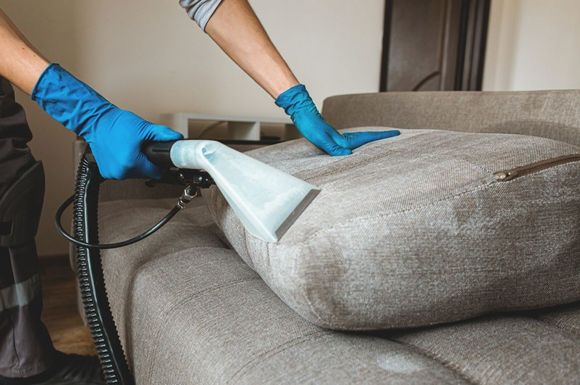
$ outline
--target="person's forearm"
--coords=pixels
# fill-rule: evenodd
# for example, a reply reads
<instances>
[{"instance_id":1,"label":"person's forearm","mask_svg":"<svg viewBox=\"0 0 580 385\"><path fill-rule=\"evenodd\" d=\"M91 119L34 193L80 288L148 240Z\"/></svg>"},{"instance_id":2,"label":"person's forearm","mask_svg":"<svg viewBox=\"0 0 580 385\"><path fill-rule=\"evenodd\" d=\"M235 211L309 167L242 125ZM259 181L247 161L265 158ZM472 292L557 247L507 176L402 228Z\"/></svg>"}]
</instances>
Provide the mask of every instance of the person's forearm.
<instances>
[{"instance_id":1,"label":"person's forearm","mask_svg":"<svg viewBox=\"0 0 580 385\"><path fill-rule=\"evenodd\" d=\"M48 65L48 62L36 51L4 13L0 9L0 75L25 92L30 94L39 78Z\"/></svg>"},{"instance_id":2,"label":"person's forearm","mask_svg":"<svg viewBox=\"0 0 580 385\"><path fill-rule=\"evenodd\" d=\"M224 51L232 59L251 77L274 98L291 87L299 83L287 64L274 46L260 22L246 0L223 0L221 4L210 19L206 27L206 32Z\"/></svg>"}]
</instances>

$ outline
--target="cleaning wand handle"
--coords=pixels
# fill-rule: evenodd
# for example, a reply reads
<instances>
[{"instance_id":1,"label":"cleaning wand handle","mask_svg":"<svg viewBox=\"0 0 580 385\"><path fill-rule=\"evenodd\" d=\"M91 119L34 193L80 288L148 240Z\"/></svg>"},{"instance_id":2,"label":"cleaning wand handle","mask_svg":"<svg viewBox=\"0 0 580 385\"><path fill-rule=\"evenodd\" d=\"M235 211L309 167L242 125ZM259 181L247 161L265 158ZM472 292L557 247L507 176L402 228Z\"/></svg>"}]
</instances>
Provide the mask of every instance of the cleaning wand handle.
<instances>
[{"instance_id":1,"label":"cleaning wand handle","mask_svg":"<svg viewBox=\"0 0 580 385\"><path fill-rule=\"evenodd\" d=\"M143 144L142 149L143 153L147 156L149 160L158 166L167 169L175 166L171 160L170 152L172 147L176 141L160 142L156 142L148 141Z\"/></svg>"}]
</instances>

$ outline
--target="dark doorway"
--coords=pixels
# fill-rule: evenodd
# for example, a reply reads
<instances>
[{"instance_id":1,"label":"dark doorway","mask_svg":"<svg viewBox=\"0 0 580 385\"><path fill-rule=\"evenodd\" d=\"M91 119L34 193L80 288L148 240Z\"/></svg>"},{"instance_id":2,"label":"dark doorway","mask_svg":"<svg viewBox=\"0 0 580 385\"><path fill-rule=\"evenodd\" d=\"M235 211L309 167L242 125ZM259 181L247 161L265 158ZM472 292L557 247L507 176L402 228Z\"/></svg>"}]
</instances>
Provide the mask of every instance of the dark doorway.
<instances>
[{"instance_id":1,"label":"dark doorway","mask_svg":"<svg viewBox=\"0 0 580 385\"><path fill-rule=\"evenodd\" d=\"M481 90L490 6L491 0L386 0L382 65L380 87L380 91L422 91Z\"/></svg>"}]
</instances>

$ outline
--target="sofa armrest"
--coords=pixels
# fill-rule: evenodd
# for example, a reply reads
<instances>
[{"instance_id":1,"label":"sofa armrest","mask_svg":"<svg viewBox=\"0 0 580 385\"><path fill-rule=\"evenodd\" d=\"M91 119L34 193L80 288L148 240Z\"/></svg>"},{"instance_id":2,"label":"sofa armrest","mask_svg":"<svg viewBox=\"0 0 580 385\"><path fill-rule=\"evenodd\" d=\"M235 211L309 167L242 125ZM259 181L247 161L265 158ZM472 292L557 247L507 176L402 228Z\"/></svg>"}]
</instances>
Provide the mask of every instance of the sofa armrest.
<instances>
[{"instance_id":1,"label":"sofa armrest","mask_svg":"<svg viewBox=\"0 0 580 385\"><path fill-rule=\"evenodd\" d=\"M365 126L384 126L400 128L421 128L440 129L469 132L505 133L539 136L574 144L580 146L580 90L564 90L560 91L499 92L400 92L346 95L329 97L324 101L323 114L328 121L337 128L345 128Z\"/></svg>"}]
</instances>

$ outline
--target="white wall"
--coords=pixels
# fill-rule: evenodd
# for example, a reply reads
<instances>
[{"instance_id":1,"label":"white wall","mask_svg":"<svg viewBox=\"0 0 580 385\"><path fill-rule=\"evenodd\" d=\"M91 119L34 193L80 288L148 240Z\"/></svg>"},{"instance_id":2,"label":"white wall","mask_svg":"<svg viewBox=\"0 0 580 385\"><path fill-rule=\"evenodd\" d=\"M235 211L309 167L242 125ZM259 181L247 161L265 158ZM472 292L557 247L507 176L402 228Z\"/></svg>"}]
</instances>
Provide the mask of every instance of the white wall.
<instances>
[{"instance_id":1,"label":"white wall","mask_svg":"<svg viewBox=\"0 0 580 385\"><path fill-rule=\"evenodd\" d=\"M35 45L52 61L58 62L94 87L113 102L154 121L164 112L191 111L237 115L279 117L284 116L270 98L231 62L187 17L176 1L142 0L54 0L48 1L26 0L0 0L0 6L16 22ZM252 0L252 4L273 39L301 81L307 84L316 102L320 104L324 97L335 94L378 91L384 0L365 0L363 4L347 0ZM71 146L74 136L52 122L21 94L18 99L26 106L35 138L31 145L36 156L44 161L47 174L47 196L38 240L39 252L46 255L66 253L66 244L54 233L52 217L57 205L72 191L73 171Z\"/></svg>"},{"instance_id":2,"label":"white wall","mask_svg":"<svg viewBox=\"0 0 580 385\"><path fill-rule=\"evenodd\" d=\"M493 0L492 5L484 81L484 90L524 90L547 89L580 89L580 0Z\"/></svg>"}]
</instances>

